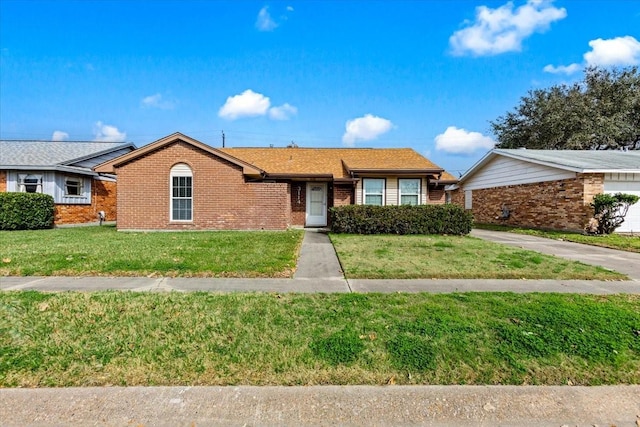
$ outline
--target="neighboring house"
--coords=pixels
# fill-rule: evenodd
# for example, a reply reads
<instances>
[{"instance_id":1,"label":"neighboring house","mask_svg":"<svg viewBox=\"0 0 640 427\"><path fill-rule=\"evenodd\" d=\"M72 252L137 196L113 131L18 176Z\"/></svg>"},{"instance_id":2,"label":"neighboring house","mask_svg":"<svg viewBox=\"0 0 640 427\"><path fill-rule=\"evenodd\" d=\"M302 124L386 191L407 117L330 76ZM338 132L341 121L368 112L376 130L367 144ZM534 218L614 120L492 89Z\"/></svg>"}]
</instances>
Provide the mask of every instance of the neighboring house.
<instances>
[{"instance_id":1,"label":"neighboring house","mask_svg":"<svg viewBox=\"0 0 640 427\"><path fill-rule=\"evenodd\" d=\"M459 183L446 189L452 193L452 201L472 211L475 222L512 225L548 229L582 231L594 213L590 205L595 194L621 192L640 196L640 151L549 150L507 149L493 149L460 178ZM640 204L632 205L624 222L616 232L640 232Z\"/></svg>"},{"instance_id":2,"label":"neighboring house","mask_svg":"<svg viewBox=\"0 0 640 427\"><path fill-rule=\"evenodd\" d=\"M115 176L111 174L100 175L91 169L98 164L130 152L135 148L133 144L128 143L3 140L0 144L0 192L26 192L50 194L55 200L55 224L87 223L97 221L99 211L104 211L108 220L116 220L116 189Z\"/></svg>"},{"instance_id":3,"label":"neighboring house","mask_svg":"<svg viewBox=\"0 0 640 427\"><path fill-rule=\"evenodd\" d=\"M118 230L147 229L285 229L291 226L325 226L328 222L328 209L333 206L356 204L376 204L381 205L445 203L444 185L456 183L456 178L411 149L315 148L214 148L178 132L96 167L96 172L116 174L118 179Z\"/></svg>"}]
</instances>

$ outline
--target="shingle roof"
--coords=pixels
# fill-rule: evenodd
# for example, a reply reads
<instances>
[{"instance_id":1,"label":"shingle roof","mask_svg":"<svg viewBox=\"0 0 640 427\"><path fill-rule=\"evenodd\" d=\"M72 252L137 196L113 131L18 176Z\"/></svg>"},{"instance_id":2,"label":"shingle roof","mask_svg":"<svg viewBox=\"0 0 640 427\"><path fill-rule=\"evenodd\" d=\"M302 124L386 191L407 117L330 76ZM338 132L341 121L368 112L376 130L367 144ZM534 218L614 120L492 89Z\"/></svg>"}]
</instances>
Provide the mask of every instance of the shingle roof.
<instances>
[{"instance_id":1,"label":"shingle roof","mask_svg":"<svg viewBox=\"0 0 640 427\"><path fill-rule=\"evenodd\" d=\"M396 149L348 148L222 148L218 150L251 164L265 171L269 174L312 175L331 175L336 179L349 177L349 171L359 170L374 171L416 171L438 173L443 169L411 149L405 148Z\"/></svg>"},{"instance_id":2,"label":"shingle roof","mask_svg":"<svg viewBox=\"0 0 640 427\"><path fill-rule=\"evenodd\" d=\"M582 171L598 171L603 172L628 171L640 171L640 151L598 150L540 150L518 149L497 149L492 152L515 158L538 162L549 166Z\"/></svg>"},{"instance_id":3,"label":"shingle roof","mask_svg":"<svg viewBox=\"0 0 640 427\"><path fill-rule=\"evenodd\" d=\"M62 165L71 165L91 157L96 157L103 154L129 147L133 148L133 144L129 143L99 142L46 141L28 141L2 140L0 143L0 168L7 168L13 166L48 167Z\"/></svg>"}]
</instances>

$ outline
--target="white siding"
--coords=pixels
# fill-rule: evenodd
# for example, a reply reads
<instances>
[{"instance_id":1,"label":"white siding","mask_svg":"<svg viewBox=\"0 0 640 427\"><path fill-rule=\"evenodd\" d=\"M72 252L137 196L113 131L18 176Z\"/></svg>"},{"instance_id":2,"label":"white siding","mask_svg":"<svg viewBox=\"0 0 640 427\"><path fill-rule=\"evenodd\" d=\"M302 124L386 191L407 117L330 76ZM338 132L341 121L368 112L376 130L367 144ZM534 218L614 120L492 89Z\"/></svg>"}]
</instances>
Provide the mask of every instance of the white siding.
<instances>
[{"instance_id":1,"label":"white siding","mask_svg":"<svg viewBox=\"0 0 640 427\"><path fill-rule=\"evenodd\" d=\"M9 171L7 174L7 192L15 192L19 191L18 186L18 174L33 174L42 176L42 193L51 195L54 199L54 202L60 204L91 204L91 194L92 178L88 176L82 177L83 181L83 195L80 197L64 197L65 187L65 176L74 176L68 174L58 173L51 171L24 171Z\"/></svg>"},{"instance_id":2,"label":"white siding","mask_svg":"<svg viewBox=\"0 0 640 427\"><path fill-rule=\"evenodd\" d=\"M465 190L464 192L465 196L464 200L465 204L465 209L467 210L471 210L473 206L472 203L472 197L473 193L472 190Z\"/></svg>"},{"instance_id":3,"label":"white siding","mask_svg":"<svg viewBox=\"0 0 640 427\"><path fill-rule=\"evenodd\" d=\"M55 182L53 195L55 203L66 204L91 204L91 194L92 178L87 176L79 177L74 175L62 174L59 173L55 175ZM82 196L65 196L65 177L82 178Z\"/></svg>"},{"instance_id":4,"label":"white siding","mask_svg":"<svg viewBox=\"0 0 640 427\"><path fill-rule=\"evenodd\" d=\"M604 192L608 194L621 193L625 193L640 196L640 173L610 173L605 174L604 187ZM640 202L631 206L622 225L615 232L629 232L640 233Z\"/></svg>"},{"instance_id":5,"label":"white siding","mask_svg":"<svg viewBox=\"0 0 640 427\"><path fill-rule=\"evenodd\" d=\"M386 198L385 205L398 205L398 181L397 177L386 177Z\"/></svg>"},{"instance_id":6,"label":"white siding","mask_svg":"<svg viewBox=\"0 0 640 427\"><path fill-rule=\"evenodd\" d=\"M497 156L486 164L483 168L470 177L463 185L465 190L470 190L499 187L503 186L525 184L574 178L577 173L560 169L545 166L501 156Z\"/></svg>"}]
</instances>

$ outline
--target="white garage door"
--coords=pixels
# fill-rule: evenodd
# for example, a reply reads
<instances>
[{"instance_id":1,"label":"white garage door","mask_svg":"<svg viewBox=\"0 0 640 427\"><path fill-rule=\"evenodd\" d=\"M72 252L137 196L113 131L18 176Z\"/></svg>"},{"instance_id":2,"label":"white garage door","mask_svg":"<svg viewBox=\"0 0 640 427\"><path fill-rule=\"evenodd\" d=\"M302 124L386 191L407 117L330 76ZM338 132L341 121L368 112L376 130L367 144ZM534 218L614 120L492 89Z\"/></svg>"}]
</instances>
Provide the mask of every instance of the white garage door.
<instances>
[{"instance_id":1,"label":"white garage door","mask_svg":"<svg viewBox=\"0 0 640 427\"><path fill-rule=\"evenodd\" d=\"M605 179L604 188L604 192L609 194L620 193L625 193L640 196L640 174L626 174L629 175L635 175L636 181L610 181ZM616 229L616 232L629 232L640 233L640 200L639 202L631 206L622 225Z\"/></svg>"}]
</instances>

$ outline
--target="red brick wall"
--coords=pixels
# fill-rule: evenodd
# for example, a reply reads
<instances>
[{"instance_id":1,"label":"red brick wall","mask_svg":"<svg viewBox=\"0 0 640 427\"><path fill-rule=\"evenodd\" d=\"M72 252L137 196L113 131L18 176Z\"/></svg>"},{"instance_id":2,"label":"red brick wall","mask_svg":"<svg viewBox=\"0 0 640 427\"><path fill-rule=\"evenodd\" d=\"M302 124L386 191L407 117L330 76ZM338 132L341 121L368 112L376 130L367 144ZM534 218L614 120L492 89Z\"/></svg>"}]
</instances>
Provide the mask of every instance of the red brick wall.
<instances>
[{"instance_id":1,"label":"red brick wall","mask_svg":"<svg viewBox=\"0 0 640 427\"><path fill-rule=\"evenodd\" d=\"M592 210L589 204L592 200L594 195L603 192L604 174L595 174L583 175L579 174L575 179L562 180L477 190L472 190L472 210L475 222L511 225L545 229L582 231L592 215ZM457 203L464 207L464 193L459 191L453 198ZM510 210L510 216L506 219L501 218L503 204Z\"/></svg>"},{"instance_id":2,"label":"red brick wall","mask_svg":"<svg viewBox=\"0 0 640 427\"><path fill-rule=\"evenodd\" d=\"M450 192L451 196L451 203L460 206L464 208L464 191L459 188Z\"/></svg>"},{"instance_id":3,"label":"red brick wall","mask_svg":"<svg viewBox=\"0 0 640 427\"><path fill-rule=\"evenodd\" d=\"M6 171L2 170L0 170L0 192L6 192L7 190L7 175Z\"/></svg>"},{"instance_id":4,"label":"red brick wall","mask_svg":"<svg viewBox=\"0 0 640 427\"><path fill-rule=\"evenodd\" d=\"M304 226L306 219L306 182L291 182L291 224L297 226Z\"/></svg>"},{"instance_id":5,"label":"red brick wall","mask_svg":"<svg viewBox=\"0 0 640 427\"><path fill-rule=\"evenodd\" d=\"M445 200L445 195L444 186L440 185L436 186L428 186L428 199L427 204L444 204L446 199Z\"/></svg>"},{"instance_id":6,"label":"red brick wall","mask_svg":"<svg viewBox=\"0 0 640 427\"><path fill-rule=\"evenodd\" d=\"M178 142L157 150L118 168L117 173L119 189L117 198L118 210L118 229L286 229L291 221L291 208L290 183L249 183L245 181L240 167L182 142ZM185 163L191 167L193 174L193 222L170 222L170 170L176 163Z\"/></svg>"},{"instance_id":7,"label":"red brick wall","mask_svg":"<svg viewBox=\"0 0 640 427\"><path fill-rule=\"evenodd\" d=\"M92 184L92 196L90 205L55 204L54 220L55 224L70 224L96 222L98 219L97 213L101 210L105 212L107 221L112 221L116 220L116 182L102 181L93 179Z\"/></svg>"},{"instance_id":8,"label":"red brick wall","mask_svg":"<svg viewBox=\"0 0 640 427\"><path fill-rule=\"evenodd\" d=\"M355 199L354 195L355 189L354 185L348 184L350 185L334 185L334 191L333 206L341 206L353 204Z\"/></svg>"}]
</instances>

